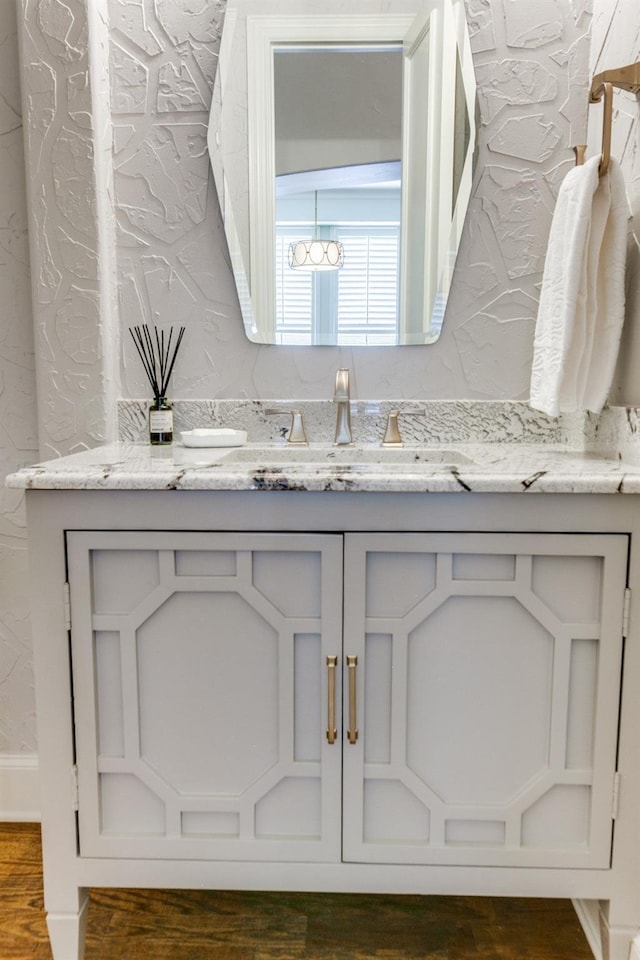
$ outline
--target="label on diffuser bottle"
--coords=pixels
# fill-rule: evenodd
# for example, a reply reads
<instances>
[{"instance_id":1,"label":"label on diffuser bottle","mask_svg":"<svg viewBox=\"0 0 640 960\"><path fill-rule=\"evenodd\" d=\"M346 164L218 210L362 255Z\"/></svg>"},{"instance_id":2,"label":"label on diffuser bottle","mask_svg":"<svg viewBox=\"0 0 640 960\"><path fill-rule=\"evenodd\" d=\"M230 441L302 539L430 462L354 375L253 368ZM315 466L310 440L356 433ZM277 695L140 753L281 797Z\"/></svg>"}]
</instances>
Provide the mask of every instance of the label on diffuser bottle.
<instances>
[{"instance_id":1,"label":"label on diffuser bottle","mask_svg":"<svg viewBox=\"0 0 640 960\"><path fill-rule=\"evenodd\" d=\"M173 410L152 410L149 414L149 420L150 432L154 434L159 433L173 433Z\"/></svg>"}]
</instances>

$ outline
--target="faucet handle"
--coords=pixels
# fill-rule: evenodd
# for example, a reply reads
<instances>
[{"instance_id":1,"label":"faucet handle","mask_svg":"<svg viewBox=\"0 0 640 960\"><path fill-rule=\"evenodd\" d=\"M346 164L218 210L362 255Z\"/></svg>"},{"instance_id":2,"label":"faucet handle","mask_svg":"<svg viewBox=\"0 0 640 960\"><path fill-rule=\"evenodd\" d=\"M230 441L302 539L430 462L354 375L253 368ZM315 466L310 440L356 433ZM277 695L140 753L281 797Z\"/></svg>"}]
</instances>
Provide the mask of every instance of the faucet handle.
<instances>
[{"instance_id":1,"label":"faucet handle","mask_svg":"<svg viewBox=\"0 0 640 960\"><path fill-rule=\"evenodd\" d=\"M412 408L403 410L392 410L388 415L385 433L382 444L383 447L402 447L403 443L398 422L400 416L425 416L427 411L423 408Z\"/></svg>"},{"instance_id":2,"label":"faucet handle","mask_svg":"<svg viewBox=\"0 0 640 960\"><path fill-rule=\"evenodd\" d=\"M308 442L305 430L302 412L296 409L278 408L269 408L264 411L266 415L272 416L279 415L291 415L291 424L287 441L287 445L300 446L308 446Z\"/></svg>"}]
</instances>

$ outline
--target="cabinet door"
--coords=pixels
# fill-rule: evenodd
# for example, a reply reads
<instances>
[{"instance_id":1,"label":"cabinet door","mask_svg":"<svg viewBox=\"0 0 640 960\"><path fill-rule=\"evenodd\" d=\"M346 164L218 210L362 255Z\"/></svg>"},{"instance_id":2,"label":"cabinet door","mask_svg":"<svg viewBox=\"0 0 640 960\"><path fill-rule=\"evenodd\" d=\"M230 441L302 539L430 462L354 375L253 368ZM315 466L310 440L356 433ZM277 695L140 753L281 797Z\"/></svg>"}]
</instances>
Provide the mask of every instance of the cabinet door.
<instances>
[{"instance_id":1,"label":"cabinet door","mask_svg":"<svg viewBox=\"0 0 640 960\"><path fill-rule=\"evenodd\" d=\"M627 550L627 536L530 534L353 535L347 538L345 557L345 658L357 656L357 742L344 744L344 858L350 861L608 868L610 855Z\"/></svg>"},{"instance_id":2,"label":"cabinet door","mask_svg":"<svg viewBox=\"0 0 640 960\"><path fill-rule=\"evenodd\" d=\"M99 532L71 532L67 535L72 616L72 653L79 790L80 851L82 856L334 861L340 859L340 742L327 743L327 656L340 656L342 623L342 540L340 536Z\"/></svg>"}]
</instances>

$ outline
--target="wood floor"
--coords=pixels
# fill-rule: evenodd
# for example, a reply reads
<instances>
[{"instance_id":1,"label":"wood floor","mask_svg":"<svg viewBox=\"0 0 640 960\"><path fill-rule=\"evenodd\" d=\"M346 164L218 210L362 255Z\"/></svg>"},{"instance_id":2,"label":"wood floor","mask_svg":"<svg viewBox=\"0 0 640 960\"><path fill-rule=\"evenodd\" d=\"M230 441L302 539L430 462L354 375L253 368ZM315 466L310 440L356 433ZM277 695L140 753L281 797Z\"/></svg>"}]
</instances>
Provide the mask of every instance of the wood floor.
<instances>
[{"instance_id":1,"label":"wood floor","mask_svg":"<svg viewBox=\"0 0 640 960\"><path fill-rule=\"evenodd\" d=\"M570 902L495 898L466 898L330 895L98 890L91 892L86 960L348 960L418 958L422 960L593 960ZM51 960L43 911L39 829L37 825L0 824L0 960Z\"/></svg>"}]
</instances>

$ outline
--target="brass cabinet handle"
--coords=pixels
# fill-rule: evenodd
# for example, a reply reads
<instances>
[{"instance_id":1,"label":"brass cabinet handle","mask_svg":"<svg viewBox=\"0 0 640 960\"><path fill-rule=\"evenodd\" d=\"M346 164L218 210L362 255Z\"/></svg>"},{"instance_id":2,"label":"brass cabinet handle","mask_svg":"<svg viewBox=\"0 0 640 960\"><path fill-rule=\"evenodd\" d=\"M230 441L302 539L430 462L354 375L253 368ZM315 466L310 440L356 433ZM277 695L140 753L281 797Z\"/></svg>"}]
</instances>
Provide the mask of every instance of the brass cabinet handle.
<instances>
[{"instance_id":1,"label":"brass cabinet handle","mask_svg":"<svg viewBox=\"0 0 640 960\"><path fill-rule=\"evenodd\" d=\"M356 672L358 660L358 656L347 656L346 660L348 669L349 687L349 717L348 740L350 744L355 744L358 738L357 721L356 686Z\"/></svg>"},{"instance_id":2,"label":"brass cabinet handle","mask_svg":"<svg viewBox=\"0 0 640 960\"><path fill-rule=\"evenodd\" d=\"M326 660L328 672L328 726L326 734L329 745L335 743L337 738L337 733L335 717L336 717L336 668L338 656L327 656Z\"/></svg>"}]
</instances>

